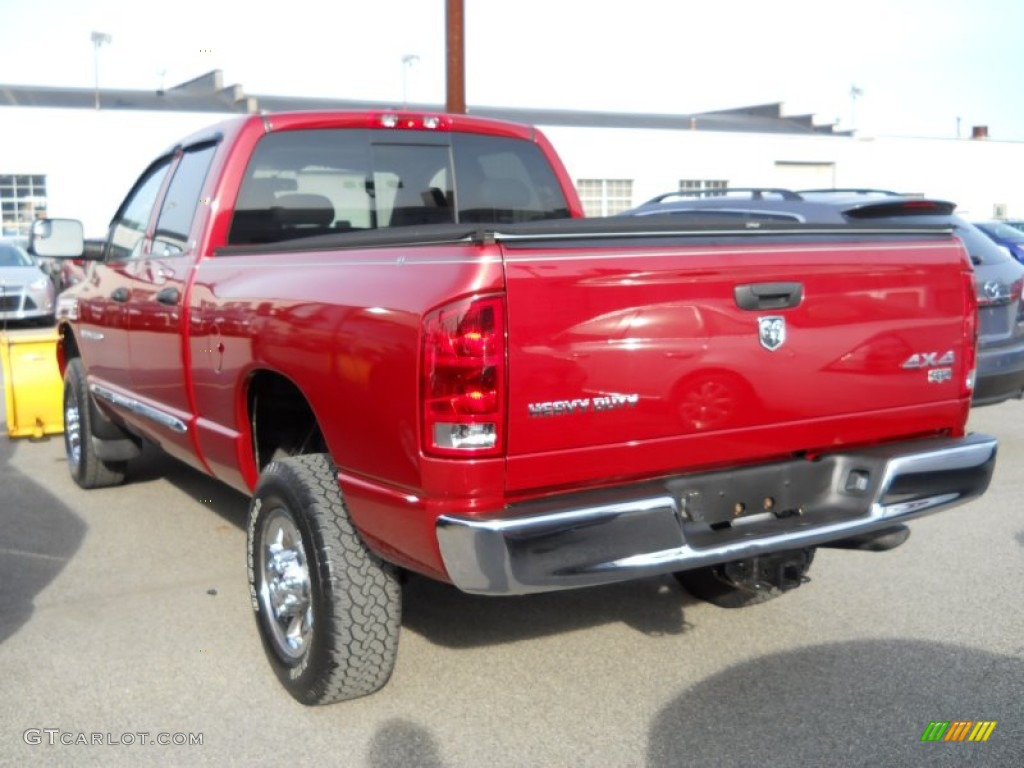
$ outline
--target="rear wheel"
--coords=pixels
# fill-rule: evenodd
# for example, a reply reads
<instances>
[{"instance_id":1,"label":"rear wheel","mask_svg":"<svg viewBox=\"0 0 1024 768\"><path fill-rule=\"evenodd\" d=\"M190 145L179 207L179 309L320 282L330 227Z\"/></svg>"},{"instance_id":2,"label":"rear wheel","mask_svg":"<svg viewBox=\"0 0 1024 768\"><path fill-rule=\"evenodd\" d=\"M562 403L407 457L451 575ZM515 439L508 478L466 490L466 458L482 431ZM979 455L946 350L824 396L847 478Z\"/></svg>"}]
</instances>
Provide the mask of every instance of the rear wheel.
<instances>
[{"instance_id":1,"label":"rear wheel","mask_svg":"<svg viewBox=\"0 0 1024 768\"><path fill-rule=\"evenodd\" d=\"M739 608L766 602L782 595L808 581L807 573L814 556L814 548L805 548L766 555L675 573L675 577L686 590L696 597L723 608Z\"/></svg>"},{"instance_id":2,"label":"rear wheel","mask_svg":"<svg viewBox=\"0 0 1024 768\"><path fill-rule=\"evenodd\" d=\"M396 571L369 551L354 528L341 495L334 466L324 454L291 457L272 462L262 474L251 505L248 523L248 564L251 599L266 654L278 678L291 695L303 704L323 704L354 698L375 692L389 680L396 658L401 619L401 593Z\"/></svg>"},{"instance_id":3,"label":"rear wheel","mask_svg":"<svg viewBox=\"0 0 1024 768\"><path fill-rule=\"evenodd\" d=\"M72 358L65 369L63 402L64 418L64 438L68 468L72 477L80 487L87 489L118 485L124 481L126 465L125 461L105 461L99 458L93 441L99 421L104 418L92 401L88 391L84 366L79 358Z\"/></svg>"}]
</instances>

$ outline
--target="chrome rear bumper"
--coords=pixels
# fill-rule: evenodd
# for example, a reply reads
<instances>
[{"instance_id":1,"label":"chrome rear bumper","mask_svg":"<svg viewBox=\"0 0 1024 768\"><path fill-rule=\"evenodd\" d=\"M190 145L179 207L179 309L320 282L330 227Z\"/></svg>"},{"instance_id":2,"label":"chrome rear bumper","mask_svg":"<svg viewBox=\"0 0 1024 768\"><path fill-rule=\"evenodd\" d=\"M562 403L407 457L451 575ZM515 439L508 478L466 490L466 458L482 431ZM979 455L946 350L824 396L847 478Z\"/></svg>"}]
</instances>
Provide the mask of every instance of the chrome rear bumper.
<instances>
[{"instance_id":1,"label":"chrome rear bumper","mask_svg":"<svg viewBox=\"0 0 1024 768\"><path fill-rule=\"evenodd\" d=\"M810 547L885 528L980 497L989 485L997 451L997 439L984 435L973 435L960 439L931 439L824 456L814 460L795 460L724 471L689 475L636 485L551 498L515 505L495 516L441 516L436 529L441 553L451 581L465 592L488 594L519 594L582 587L695 568L795 548Z\"/></svg>"}]
</instances>

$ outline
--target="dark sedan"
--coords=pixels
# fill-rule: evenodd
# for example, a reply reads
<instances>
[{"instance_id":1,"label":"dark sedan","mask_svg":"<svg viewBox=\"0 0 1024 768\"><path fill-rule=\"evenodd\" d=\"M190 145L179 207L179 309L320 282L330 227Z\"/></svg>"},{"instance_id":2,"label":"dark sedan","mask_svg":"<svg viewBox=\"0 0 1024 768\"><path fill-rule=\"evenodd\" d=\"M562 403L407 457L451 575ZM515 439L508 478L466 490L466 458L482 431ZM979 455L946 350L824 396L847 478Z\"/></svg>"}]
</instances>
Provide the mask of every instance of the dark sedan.
<instances>
[{"instance_id":1,"label":"dark sedan","mask_svg":"<svg viewBox=\"0 0 1024 768\"><path fill-rule=\"evenodd\" d=\"M666 215L686 218L696 224L734 224L749 227L789 222L839 224L861 222L936 225L952 228L964 244L975 270L979 307L979 340L977 379L972 405L988 405L1024 396L1024 267L974 225L954 214L955 204L950 202L873 190L819 190L799 192L776 189L747 188L740 190L722 190L714 196L691 197L684 193L662 195L622 214L635 216Z\"/></svg>"}]
</instances>

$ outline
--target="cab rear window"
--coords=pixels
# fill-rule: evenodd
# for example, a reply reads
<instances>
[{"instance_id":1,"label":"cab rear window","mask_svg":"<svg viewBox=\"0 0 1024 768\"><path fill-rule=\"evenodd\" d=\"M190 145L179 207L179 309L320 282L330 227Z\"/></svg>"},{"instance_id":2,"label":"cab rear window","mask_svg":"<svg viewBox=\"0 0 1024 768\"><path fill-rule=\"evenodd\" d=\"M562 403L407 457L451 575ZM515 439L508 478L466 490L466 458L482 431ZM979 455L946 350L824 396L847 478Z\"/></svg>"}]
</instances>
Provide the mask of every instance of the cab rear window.
<instances>
[{"instance_id":1,"label":"cab rear window","mask_svg":"<svg viewBox=\"0 0 1024 768\"><path fill-rule=\"evenodd\" d=\"M519 139L469 134L420 134L404 131L398 140L394 132L359 129L320 129L274 132L261 139L250 160L239 193L228 244L270 243L332 233L462 222L511 223L569 217L569 207L555 175L540 149L534 143Z\"/></svg>"}]
</instances>

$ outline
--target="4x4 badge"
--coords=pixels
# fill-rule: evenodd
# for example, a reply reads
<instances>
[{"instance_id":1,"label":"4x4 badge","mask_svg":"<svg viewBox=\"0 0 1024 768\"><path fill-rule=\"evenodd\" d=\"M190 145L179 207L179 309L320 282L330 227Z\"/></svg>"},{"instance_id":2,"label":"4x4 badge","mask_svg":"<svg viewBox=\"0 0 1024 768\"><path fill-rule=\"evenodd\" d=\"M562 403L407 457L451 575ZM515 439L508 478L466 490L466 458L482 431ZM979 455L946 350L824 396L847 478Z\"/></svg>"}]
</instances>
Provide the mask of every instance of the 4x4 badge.
<instances>
[{"instance_id":1,"label":"4x4 badge","mask_svg":"<svg viewBox=\"0 0 1024 768\"><path fill-rule=\"evenodd\" d=\"M761 345L766 349L770 351L774 351L781 347L786 341L786 325L785 318L781 316L768 316L758 318L759 340Z\"/></svg>"}]
</instances>

